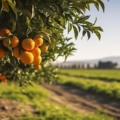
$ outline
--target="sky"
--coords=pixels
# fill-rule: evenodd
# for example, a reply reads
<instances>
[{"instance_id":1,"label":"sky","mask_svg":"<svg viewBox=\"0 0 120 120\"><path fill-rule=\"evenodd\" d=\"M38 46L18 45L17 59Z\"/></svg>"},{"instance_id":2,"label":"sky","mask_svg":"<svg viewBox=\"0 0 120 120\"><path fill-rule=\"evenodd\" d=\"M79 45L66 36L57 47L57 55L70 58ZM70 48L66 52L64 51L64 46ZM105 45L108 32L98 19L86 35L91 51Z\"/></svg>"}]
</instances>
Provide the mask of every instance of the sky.
<instances>
[{"instance_id":1,"label":"sky","mask_svg":"<svg viewBox=\"0 0 120 120\"><path fill-rule=\"evenodd\" d=\"M104 13L101 9L99 12L94 8L91 8L90 14L91 16L90 20L93 21L94 21L97 16L97 21L96 25L100 26L103 28L104 32L101 33L101 37L102 35L100 42L98 39L93 33L92 37L88 40L87 41L87 37L86 37L81 40L81 35L79 36L77 40L72 39L72 40L75 44L75 48L77 49L73 54L73 55L68 57L67 61L78 60L86 60L102 58L107 57L116 56L120 56L120 12L120 0L109 0L109 2L106 1L108 0L104 0L105 6L105 11ZM63 61L63 58L59 58L58 61ZM73 36L72 32L70 35L71 36Z\"/></svg>"}]
</instances>

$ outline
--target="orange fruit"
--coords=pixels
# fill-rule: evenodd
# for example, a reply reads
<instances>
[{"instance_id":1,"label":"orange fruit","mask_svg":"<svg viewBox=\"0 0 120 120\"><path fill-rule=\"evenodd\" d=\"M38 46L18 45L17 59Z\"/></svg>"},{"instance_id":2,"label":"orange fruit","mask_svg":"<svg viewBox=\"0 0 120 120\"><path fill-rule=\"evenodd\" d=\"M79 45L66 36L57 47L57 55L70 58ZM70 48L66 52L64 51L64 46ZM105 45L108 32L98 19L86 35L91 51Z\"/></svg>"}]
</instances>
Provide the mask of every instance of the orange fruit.
<instances>
[{"instance_id":1,"label":"orange fruit","mask_svg":"<svg viewBox=\"0 0 120 120\"><path fill-rule=\"evenodd\" d=\"M35 43L35 46L38 47L42 45L43 43L43 38L39 36L35 36L33 39Z\"/></svg>"},{"instance_id":2,"label":"orange fruit","mask_svg":"<svg viewBox=\"0 0 120 120\"><path fill-rule=\"evenodd\" d=\"M11 1L13 0L5 0L7 1L3 1L3 6L4 10L7 10L8 12L9 8L8 2L14 3L13 4L15 7L16 3L15 1L13 2Z\"/></svg>"},{"instance_id":3,"label":"orange fruit","mask_svg":"<svg viewBox=\"0 0 120 120\"><path fill-rule=\"evenodd\" d=\"M42 69L41 65L34 65L35 69L38 70L42 70Z\"/></svg>"},{"instance_id":4,"label":"orange fruit","mask_svg":"<svg viewBox=\"0 0 120 120\"><path fill-rule=\"evenodd\" d=\"M3 45L6 47L10 44L12 48L13 48L17 47L19 43L19 39L15 36L13 36L10 41L7 39L3 39ZM9 44L9 42L10 42L10 43Z\"/></svg>"},{"instance_id":5,"label":"orange fruit","mask_svg":"<svg viewBox=\"0 0 120 120\"><path fill-rule=\"evenodd\" d=\"M35 65L39 65L41 63L42 59L42 57L40 56L36 57L35 56L33 63Z\"/></svg>"},{"instance_id":6,"label":"orange fruit","mask_svg":"<svg viewBox=\"0 0 120 120\"><path fill-rule=\"evenodd\" d=\"M19 42L19 41L18 37L14 36L13 36L11 40L11 44L12 48L14 48L18 46Z\"/></svg>"},{"instance_id":7,"label":"orange fruit","mask_svg":"<svg viewBox=\"0 0 120 120\"><path fill-rule=\"evenodd\" d=\"M17 47L13 49L13 56L17 58L20 58L20 53L18 52L20 52L18 47Z\"/></svg>"},{"instance_id":8,"label":"orange fruit","mask_svg":"<svg viewBox=\"0 0 120 120\"><path fill-rule=\"evenodd\" d=\"M4 1L3 3L3 7L5 10L9 10L8 1Z\"/></svg>"},{"instance_id":9,"label":"orange fruit","mask_svg":"<svg viewBox=\"0 0 120 120\"><path fill-rule=\"evenodd\" d=\"M34 57L32 53L27 51L23 51L20 55L20 59L22 63L26 64L30 64L34 61Z\"/></svg>"},{"instance_id":10,"label":"orange fruit","mask_svg":"<svg viewBox=\"0 0 120 120\"><path fill-rule=\"evenodd\" d=\"M5 79L7 77L2 73L1 72L0 79Z\"/></svg>"},{"instance_id":11,"label":"orange fruit","mask_svg":"<svg viewBox=\"0 0 120 120\"><path fill-rule=\"evenodd\" d=\"M0 29L0 35L1 37L10 35L11 33L11 31L7 28L4 28Z\"/></svg>"},{"instance_id":12,"label":"orange fruit","mask_svg":"<svg viewBox=\"0 0 120 120\"><path fill-rule=\"evenodd\" d=\"M3 38L3 44L6 48L9 44L9 40L5 38L4 40Z\"/></svg>"},{"instance_id":13,"label":"orange fruit","mask_svg":"<svg viewBox=\"0 0 120 120\"><path fill-rule=\"evenodd\" d=\"M0 81L2 79L2 75L0 73Z\"/></svg>"},{"instance_id":14,"label":"orange fruit","mask_svg":"<svg viewBox=\"0 0 120 120\"><path fill-rule=\"evenodd\" d=\"M0 58L4 57L5 53L5 52L1 47L0 49Z\"/></svg>"},{"instance_id":15,"label":"orange fruit","mask_svg":"<svg viewBox=\"0 0 120 120\"><path fill-rule=\"evenodd\" d=\"M40 48L42 53L44 53L48 51L48 45L43 44Z\"/></svg>"},{"instance_id":16,"label":"orange fruit","mask_svg":"<svg viewBox=\"0 0 120 120\"><path fill-rule=\"evenodd\" d=\"M35 42L30 38L27 38L22 41L22 45L23 49L27 50L28 51L32 50L35 46Z\"/></svg>"},{"instance_id":17,"label":"orange fruit","mask_svg":"<svg viewBox=\"0 0 120 120\"><path fill-rule=\"evenodd\" d=\"M7 79L5 78L6 79L2 79L2 82L7 83Z\"/></svg>"},{"instance_id":18,"label":"orange fruit","mask_svg":"<svg viewBox=\"0 0 120 120\"><path fill-rule=\"evenodd\" d=\"M41 52L40 48L36 47L31 51L30 52L34 55L32 56L36 57L40 56Z\"/></svg>"},{"instance_id":19,"label":"orange fruit","mask_svg":"<svg viewBox=\"0 0 120 120\"><path fill-rule=\"evenodd\" d=\"M5 75L1 74L0 77L1 80L5 78Z\"/></svg>"},{"instance_id":20,"label":"orange fruit","mask_svg":"<svg viewBox=\"0 0 120 120\"><path fill-rule=\"evenodd\" d=\"M5 75L3 74L0 75L0 80L5 83L7 82L7 79Z\"/></svg>"}]
</instances>

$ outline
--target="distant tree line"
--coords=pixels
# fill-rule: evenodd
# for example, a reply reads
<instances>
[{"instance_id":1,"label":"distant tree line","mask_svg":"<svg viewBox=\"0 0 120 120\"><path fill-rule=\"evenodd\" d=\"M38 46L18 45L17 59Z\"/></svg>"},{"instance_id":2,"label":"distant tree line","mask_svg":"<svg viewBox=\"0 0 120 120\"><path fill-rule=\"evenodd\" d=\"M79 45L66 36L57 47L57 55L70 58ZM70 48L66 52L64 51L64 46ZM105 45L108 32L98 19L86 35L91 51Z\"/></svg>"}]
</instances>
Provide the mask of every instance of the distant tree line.
<instances>
[{"instance_id":1,"label":"distant tree line","mask_svg":"<svg viewBox=\"0 0 120 120\"><path fill-rule=\"evenodd\" d=\"M106 62L99 61L98 64L97 68L102 69L112 69L117 67L117 63L114 63L110 61L106 61Z\"/></svg>"},{"instance_id":2,"label":"distant tree line","mask_svg":"<svg viewBox=\"0 0 120 120\"><path fill-rule=\"evenodd\" d=\"M98 64L91 65L90 63L86 63L76 64L76 63L71 65L67 65L61 64L53 65L59 68L68 69L113 69L117 68L117 65L119 64L109 61L104 61L106 62L102 61L99 61Z\"/></svg>"}]
</instances>

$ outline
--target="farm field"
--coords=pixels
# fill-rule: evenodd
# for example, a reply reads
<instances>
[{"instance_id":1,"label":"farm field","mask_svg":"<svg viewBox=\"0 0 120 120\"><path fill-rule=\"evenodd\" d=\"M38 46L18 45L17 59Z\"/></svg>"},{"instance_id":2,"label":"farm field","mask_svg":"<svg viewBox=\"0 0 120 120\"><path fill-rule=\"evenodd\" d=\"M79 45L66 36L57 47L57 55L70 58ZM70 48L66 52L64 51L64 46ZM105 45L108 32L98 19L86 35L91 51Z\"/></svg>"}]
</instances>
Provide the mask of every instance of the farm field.
<instances>
[{"instance_id":1,"label":"farm field","mask_svg":"<svg viewBox=\"0 0 120 120\"><path fill-rule=\"evenodd\" d=\"M109 0L45 0L1 0L0 3L0 73L0 120L120 120L120 52L119 31L119 20L120 18L116 11L120 11L119 3L113 2L113 3Z\"/></svg>"},{"instance_id":2,"label":"farm field","mask_svg":"<svg viewBox=\"0 0 120 120\"><path fill-rule=\"evenodd\" d=\"M1 83L0 86L1 90L0 91L0 120L9 120L7 119L14 120L75 120L113 120L112 118L100 113L79 114L72 111L68 108L64 106L59 105L50 99L50 93L42 87L38 85L33 84L32 86L28 86L27 88L19 88L16 84L10 83L12 84L5 84Z\"/></svg>"},{"instance_id":3,"label":"farm field","mask_svg":"<svg viewBox=\"0 0 120 120\"><path fill-rule=\"evenodd\" d=\"M93 79L98 79L106 81L120 81L120 70L103 70L105 69L101 70L96 70L98 69L94 70L90 69L92 70L79 70L73 69L75 70L71 69L67 70L66 69L62 69L61 72L61 74L65 74L69 76L70 74L70 76L79 77Z\"/></svg>"},{"instance_id":4,"label":"farm field","mask_svg":"<svg viewBox=\"0 0 120 120\"><path fill-rule=\"evenodd\" d=\"M74 86L81 89L86 90L93 91L91 92L97 93L101 93L107 95L112 98L115 98L120 99L120 81L119 83L120 75L120 70L61 70L59 77L60 77L60 83L63 84Z\"/></svg>"}]
</instances>

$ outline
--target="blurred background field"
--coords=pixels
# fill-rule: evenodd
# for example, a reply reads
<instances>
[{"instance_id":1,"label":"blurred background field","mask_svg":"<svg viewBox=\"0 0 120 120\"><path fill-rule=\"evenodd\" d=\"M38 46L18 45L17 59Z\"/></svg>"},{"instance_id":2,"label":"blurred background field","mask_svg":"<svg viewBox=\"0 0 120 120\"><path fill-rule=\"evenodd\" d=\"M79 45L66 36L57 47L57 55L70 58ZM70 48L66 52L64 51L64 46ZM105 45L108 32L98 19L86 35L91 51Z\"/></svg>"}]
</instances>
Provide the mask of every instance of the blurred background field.
<instances>
[{"instance_id":1,"label":"blurred background field","mask_svg":"<svg viewBox=\"0 0 120 120\"><path fill-rule=\"evenodd\" d=\"M95 108L95 110L91 112L88 112L86 108L83 113L79 108L77 112L73 109L69 107L70 102L69 101L73 101L74 97L73 98L69 95L68 100L69 98L68 103L62 99L58 96L51 95L51 91L58 95L57 90L52 90L57 86L61 87L64 90L61 86L69 86L67 87L69 88L64 91L61 90L60 96L66 97L67 98L64 92L68 92L71 95L70 90L75 89L79 92L82 90L83 94L84 92L88 92L82 95L84 96L78 96L78 99L84 98L85 96L84 95L88 96L91 92L94 96L94 94L98 96L97 99L101 99L102 95L106 97L102 99L104 99L108 98L108 103L110 99L115 100L120 100L120 70L116 69L112 70L88 69L60 69L59 74L59 79L56 84L53 83L54 87L51 87L52 89L48 89L43 85L45 84L40 85L32 84L33 85L28 85L28 87L19 87L18 84L14 83L0 83L0 112L1 120L5 118L6 119L13 119L13 120L17 118L17 120L33 120L31 119L38 120L74 120L72 119L79 120L112 120L116 117L114 115L110 115L100 109ZM60 100L64 103L66 104L62 104L53 100L54 97ZM73 104L73 106L76 104L82 104L78 102ZM119 114L120 110L120 109L116 108ZM89 99L89 102L92 103L92 99ZM48 84L49 88L52 85ZM59 93L60 91L57 87L57 88ZM107 105L110 107L112 106Z\"/></svg>"},{"instance_id":2,"label":"blurred background field","mask_svg":"<svg viewBox=\"0 0 120 120\"><path fill-rule=\"evenodd\" d=\"M113 97L119 99L120 99L120 70L76 70L70 69L72 70L67 70L63 69L65 70L61 70L60 77L61 78L60 83L63 84L74 86L80 89L91 91L95 93L101 93L107 95L109 97Z\"/></svg>"},{"instance_id":3,"label":"blurred background field","mask_svg":"<svg viewBox=\"0 0 120 120\"><path fill-rule=\"evenodd\" d=\"M112 118L102 113L96 111L95 113L83 114L79 114L71 110L67 106L62 106L58 104L51 101L49 92L42 87L38 85L28 86L28 87L23 89L19 88L16 84L12 83L8 84L0 84L0 89L1 87L0 94L0 119L3 120L3 119L8 120L6 119L15 120L55 120L74 120L72 119L79 120L113 120Z\"/></svg>"}]
</instances>

